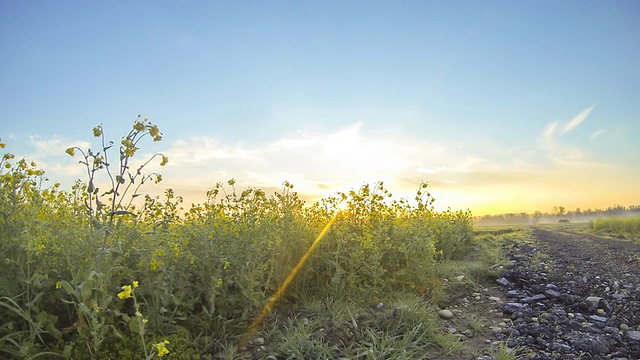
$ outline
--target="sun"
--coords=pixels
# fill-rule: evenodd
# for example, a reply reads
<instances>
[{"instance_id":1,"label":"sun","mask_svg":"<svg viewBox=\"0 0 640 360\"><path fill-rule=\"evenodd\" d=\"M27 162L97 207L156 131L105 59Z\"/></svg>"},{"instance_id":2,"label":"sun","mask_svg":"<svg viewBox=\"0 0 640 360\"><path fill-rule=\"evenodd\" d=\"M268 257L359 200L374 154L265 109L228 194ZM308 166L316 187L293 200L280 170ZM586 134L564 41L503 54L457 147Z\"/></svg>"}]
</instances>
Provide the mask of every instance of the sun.
<instances>
[{"instance_id":1,"label":"sun","mask_svg":"<svg viewBox=\"0 0 640 360\"><path fill-rule=\"evenodd\" d=\"M349 206L348 202L345 200L343 200L336 204L336 207L337 213L344 212L345 212L348 210Z\"/></svg>"}]
</instances>

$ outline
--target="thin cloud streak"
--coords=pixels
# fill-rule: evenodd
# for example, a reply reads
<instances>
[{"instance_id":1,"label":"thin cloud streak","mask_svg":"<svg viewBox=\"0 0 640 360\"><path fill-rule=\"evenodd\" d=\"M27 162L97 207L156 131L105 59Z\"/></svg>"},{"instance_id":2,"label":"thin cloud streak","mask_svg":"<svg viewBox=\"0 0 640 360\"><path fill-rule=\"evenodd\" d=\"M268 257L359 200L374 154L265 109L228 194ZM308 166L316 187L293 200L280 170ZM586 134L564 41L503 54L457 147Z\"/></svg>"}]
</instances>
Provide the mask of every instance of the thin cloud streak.
<instances>
[{"instance_id":1,"label":"thin cloud streak","mask_svg":"<svg viewBox=\"0 0 640 360\"><path fill-rule=\"evenodd\" d=\"M595 106L591 106L584 110L568 122L563 129L561 133L562 134L566 133L572 130L586 120L591 113Z\"/></svg>"},{"instance_id":2,"label":"thin cloud streak","mask_svg":"<svg viewBox=\"0 0 640 360\"><path fill-rule=\"evenodd\" d=\"M546 140L550 140L554 138L556 132L557 124L556 122L553 122L548 124L543 134L543 139Z\"/></svg>"},{"instance_id":3,"label":"thin cloud streak","mask_svg":"<svg viewBox=\"0 0 640 360\"><path fill-rule=\"evenodd\" d=\"M606 130L602 129L599 129L590 135L590 141L594 141L595 140L599 137L605 133L606 133Z\"/></svg>"},{"instance_id":4,"label":"thin cloud streak","mask_svg":"<svg viewBox=\"0 0 640 360\"><path fill-rule=\"evenodd\" d=\"M90 147L90 142L79 140L70 140L56 135L48 137L37 135L32 135L28 137L27 145L34 150L19 156L36 162L39 167L46 170L46 177L56 181L59 179L62 180L74 177L71 181L78 177L82 176L85 172L83 165L78 164L78 159L74 159L69 162L70 157L65 152L66 148L77 147L82 149L86 149Z\"/></svg>"},{"instance_id":5,"label":"thin cloud streak","mask_svg":"<svg viewBox=\"0 0 640 360\"><path fill-rule=\"evenodd\" d=\"M597 164L584 159L587 157L585 150L561 141L560 136L574 129L585 121L589 116L594 108L594 106L590 106L584 110L567 122L558 134L558 122L552 122L547 125L539 139L538 144L539 148L545 152L552 165L561 166L588 167L592 167ZM590 136L591 142L605 131L600 130Z\"/></svg>"}]
</instances>

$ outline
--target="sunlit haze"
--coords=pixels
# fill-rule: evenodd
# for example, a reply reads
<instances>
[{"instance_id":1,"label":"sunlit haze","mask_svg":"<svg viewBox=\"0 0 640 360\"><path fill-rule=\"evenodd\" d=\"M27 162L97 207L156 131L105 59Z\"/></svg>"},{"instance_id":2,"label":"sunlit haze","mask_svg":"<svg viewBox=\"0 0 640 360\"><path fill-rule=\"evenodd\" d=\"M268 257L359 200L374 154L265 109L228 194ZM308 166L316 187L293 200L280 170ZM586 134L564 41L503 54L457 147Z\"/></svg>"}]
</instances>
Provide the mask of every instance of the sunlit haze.
<instances>
[{"instance_id":1,"label":"sunlit haze","mask_svg":"<svg viewBox=\"0 0 640 360\"><path fill-rule=\"evenodd\" d=\"M270 193L281 190L285 180L309 203L329 195L380 181L397 197L413 198L421 181L427 181L437 209L471 210L474 215L518 212L549 211L557 204L569 209L640 205L640 1L621 1L153 1L113 2L60 1L0 1L0 136L8 152L36 161L51 180L69 189L74 179L85 177L82 166L64 152L70 146L99 149L90 129L102 123L107 138L117 141L128 131L139 113L159 126L164 135L163 141L142 143L140 157L160 151L169 157L169 165L159 168L165 181L144 190L156 194L170 187L188 203L203 203L207 189L235 177L238 187L259 187Z\"/></svg>"}]
</instances>

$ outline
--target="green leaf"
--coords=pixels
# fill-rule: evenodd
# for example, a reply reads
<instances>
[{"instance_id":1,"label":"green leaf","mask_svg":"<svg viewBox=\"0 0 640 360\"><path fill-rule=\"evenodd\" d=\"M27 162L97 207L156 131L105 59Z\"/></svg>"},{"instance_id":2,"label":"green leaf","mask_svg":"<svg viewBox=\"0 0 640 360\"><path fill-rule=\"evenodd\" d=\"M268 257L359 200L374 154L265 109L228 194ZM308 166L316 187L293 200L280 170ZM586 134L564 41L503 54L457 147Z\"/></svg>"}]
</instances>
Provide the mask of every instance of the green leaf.
<instances>
[{"instance_id":1,"label":"green leaf","mask_svg":"<svg viewBox=\"0 0 640 360\"><path fill-rule=\"evenodd\" d=\"M129 328L129 329L132 333L139 334L141 330L138 318L134 317L133 319L132 317L128 324Z\"/></svg>"},{"instance_id":2,"label":"green leaf","mask_svg":"<svg viewBox=\"0 0 640 360\"><path fill-rule=\"evenodd\" d=\"M60 337L63 334L54 326L59 318L54 315L50 314L45 311L41 311L37 316L36 319L45 330L49 332L49 334L56 338Z\"/></svg>"},{"instance_id":3,"label":"green leaf","mask_svg":"<svg viewBox=\"0 0 640 360\"><path fill-rule=\"evenodd\" d=\"M68 294L73 296L77 298L79 295L78 291L74 289L73 288L69 283L68 281L64 280L63 279L60 283L67 293Z\"/></svg>"},{"instance_id":4,"label":"green leaf","mask_svg":"<svg viewBox=\"0 0 640 360\"><path fill-rule=\"evenodd\" d=\"M92 288L91 286L93 282L91 281L85 281L80 286L79 285L80 289L81 298L84 300L90 299L92 295Z\"/></svg>"},{"instance_id":5,"label":"green leaf","mask_svg":"<svg viewBox=\"0 0 640 360\"><path fill-rule=\"evenodd\" d=\"M102 307L104 308L108 308L109 304L112 302L113 298L113 296L109 295L103 300Z\"/></svg>"},{"instance_id":6,"label":"green leaf","mask_svg":"<svg viewBox=\"0 0 640 360\"><path fill-rule=\"evenodd\" d=\"M93 218L92 221L93 226L97 229L99 229L103 228L102 224L100 222L97 218Z\"/></svg>"},{"instance_id":7,"label":"green leaf","mask_svg":"<svg viewBox=\"0 0 640 360\"><path fill-rule=\"evenodd\" d=\"M112 211L107 214L108 216L119 215L130 215L135 216L135 214L129 211L123 210L116 210Z\"/></svg>"},{"instance_id":8,"label":"green leaf","mask_svg":"<svg viewBox=\"0 0 640 360\"><path fill-rule=\"evenodd\" d=\"M70 358L73 347L73 345L66 345L62 353L63 356L67 358Z\"/></svg>"},{"instance_id":9,"label":"green leaf","mask_svg":"<svg viewBox=\"0 0 640 360\"><path fill-rule=\"evenodd\" d=\"M28 307L34 310L37 310L36 305L40 300L44 294L45 293L40 292L29 302L25 305Z\"/></svg>"},{"instance_id":10,"label":"green leaf","mask_svg":"<svg viewBox=\"0 0 640 360\"><path fill-rule=\"evenodd\" d=\"M83 314L85 315L89 315L91 312L87 306L83 303L80 303L78 306L79 311Z\"/></svg>"},{"instance_id":11,"label":"green leaf","mask_svg":"<svg viewBox=\"0 0 640 360\"><path fill-rule=\"evenodd\" d=\"M104 236L105 233L109 233L110 234L111 232L108 226L105 226L100 228L94 233L94 237L98 238Z\"/></svg>"}]
</instances>

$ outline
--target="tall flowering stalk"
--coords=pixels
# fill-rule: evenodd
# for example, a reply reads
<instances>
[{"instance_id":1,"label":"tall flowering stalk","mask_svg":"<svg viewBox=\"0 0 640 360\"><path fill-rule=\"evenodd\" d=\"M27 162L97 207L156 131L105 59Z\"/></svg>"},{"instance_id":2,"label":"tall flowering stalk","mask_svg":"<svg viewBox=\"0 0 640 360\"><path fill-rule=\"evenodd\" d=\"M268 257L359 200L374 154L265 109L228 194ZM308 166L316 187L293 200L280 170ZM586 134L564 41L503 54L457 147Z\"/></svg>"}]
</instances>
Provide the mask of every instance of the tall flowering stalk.
<instances>
[{"instance_id":1,"label":"tall flowering stalk","mask_svg":"<svg viewBox=\"0 0 640 360\"><path fill-rule=\"evenodd\" d=\"M84 150L78 147L71 147L66 149L66 153L73 157L77 152L81 154L82 158L79 163L85 166L88 180L86 187L86 196L85 203L92 226L92 234L102 236L102 245L97 254L106 253L109 235L114 233L113 225L116 216L134 215L129 210L134 199L139 195L138 190L144 183L153 180L156 184L162 180L161 174L156 173L144 174L143 169L152 161L157 158L161 158L160 165L164 166L168 163L168 159L165 155L158 153L152 155L149 159L133 170L131 160L139 149L138 145L143 138L150 137L156 142L162 140L162 134L157 125L153 124L146 118L140 120L140 114L134 123L131 130L120 140L118 166L111 164L109 155L109 151L114 145L114 141L106 141L103 126L99 125L93 128L93 136L100 138L101 150L96 152L90 149ZM105 172L107 179L107 191L100 192L97 175ZM97 255L96 263L100 263L101 257ZM128 198L128 203L124 201Z\"/></svg>"},{"instance_id":2,"label":"tall flowering stalk","mask_svg":"<svg viewBox=\"0 0 640 360\"><path fill-rule=\"evenodd\" d=\"M146 344L145 337L145 326L148 321L140 311L140 307L135 294L135 289L139 287L139 281L133 281L131 285L122 285L121 290L116 296L122 300L133 299L134 302L135 316L130 319L130 328L136 329L140 337L140 340L145 353L145 359L149 360L153 357L153 353L149 354ZM168 339L164 341L154 344L158 357L162 357L170 352L166 347L169 343Z\"/></svg>"}]
</instances>

